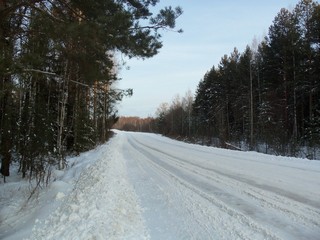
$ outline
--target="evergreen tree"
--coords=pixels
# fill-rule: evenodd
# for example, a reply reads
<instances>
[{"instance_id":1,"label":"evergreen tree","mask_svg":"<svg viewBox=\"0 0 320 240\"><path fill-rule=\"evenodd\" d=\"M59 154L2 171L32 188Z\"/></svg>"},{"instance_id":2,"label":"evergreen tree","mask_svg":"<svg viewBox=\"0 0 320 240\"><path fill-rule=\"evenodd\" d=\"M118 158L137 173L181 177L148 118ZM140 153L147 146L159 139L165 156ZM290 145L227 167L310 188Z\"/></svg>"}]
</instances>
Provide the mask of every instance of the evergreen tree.
<instances>
[{"instance_id":1,"label":"evergreen tree","mask_svg":"<svg viewBox=\"0 0 320 240\"><path fill-rule=\"evenodd\" d=\"M319 143L319 89L320 84L319 77L319 4L310 0L301 0L293 10L281 9L270 27L268 35L260 44L254 53L248 46L242 55L235 50L230 56L225 55L221 60L219 66L206 73L197 90L193 107L193 115L198 125L200 135L205 136L219 138L222 146L230 146L229 142L247 142L250 149L260 149L261 143L266 146L264 151L296 156L303 146L309 146L309 156L315 157L315 150Z\"/></svg>"},{"instance_id":2,"label":"evergreen tree","mask_svg":"<svg viewBox=\"0 0 320 240\"><path fill-rule=\"evenodd\" d=\"M18 156L16 160L20 161L22 176L38 176L44 173L49 165L58 163L61 169L65 164L65 155L69 152L81 152L107 140L108 131L117 119L115 104L124 97L132 94L132 90L118 90L113 88L113 84L118 80L114 56L116 52L121 52L130 57L150 58L156 54L162 46L160 29L175 29L175 21L182 13L181 8L167 7L154 14L151 9L160 1L130 0L126 1L100 0L95 1L79 0L26 1L16 0L10 1L0 0L0 11L0 118L1 174L8 176L12 155Z\"/></svg>"}]
</instances>

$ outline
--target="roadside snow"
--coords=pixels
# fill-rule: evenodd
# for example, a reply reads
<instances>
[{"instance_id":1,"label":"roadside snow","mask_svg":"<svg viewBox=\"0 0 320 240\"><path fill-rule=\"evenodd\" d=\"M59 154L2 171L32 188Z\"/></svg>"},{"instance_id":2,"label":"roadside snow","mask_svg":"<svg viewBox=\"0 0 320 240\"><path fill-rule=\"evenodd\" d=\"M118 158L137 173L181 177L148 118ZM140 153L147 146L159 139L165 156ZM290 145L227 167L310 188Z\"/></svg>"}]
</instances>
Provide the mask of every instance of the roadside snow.
<instances>
[{"instance_id":1,"label":"roadside snow","mask_svg":"<svg viewBox=\"0 0 320 240\"><path fill-rule=\"evenodd\" d=\"M153 134L121 132L116 131L116 135L110 142L80 156L68 160L68 169L64 171L54 171L52 181L47 188L40 189L27 204L26 200L31 192L30 184L14 176L9 178L9 183L0 183L0 239L9 240L43 240L132 239L202 239L213 239L272 240L276 239L287 240L320 239L320 161L270 156L253 152L240 152L183 143Z\"/></svg>"},{"instance_id":2,"label":"roadside snow","mask_svg":"<svg viewBox=\"0 0 320 240\"><path fill-rule=\"evenodd\" d=\"M118 151L119 139L114 137L108 144L101 146L95 150L85 153L80 156L68 160L69 168L65 171L54 171L54 181L45 189L41 190L36 198L32 198L28 204L25 200L30 192L29 182L16 182L9 178L9 183L0 185L1 198L0 221L0 239L6 240L35 239L115 239L148 239L149 235L144 225L137 197L128 181L124 161L119 155Z\"/></svg>"}]
</instances>

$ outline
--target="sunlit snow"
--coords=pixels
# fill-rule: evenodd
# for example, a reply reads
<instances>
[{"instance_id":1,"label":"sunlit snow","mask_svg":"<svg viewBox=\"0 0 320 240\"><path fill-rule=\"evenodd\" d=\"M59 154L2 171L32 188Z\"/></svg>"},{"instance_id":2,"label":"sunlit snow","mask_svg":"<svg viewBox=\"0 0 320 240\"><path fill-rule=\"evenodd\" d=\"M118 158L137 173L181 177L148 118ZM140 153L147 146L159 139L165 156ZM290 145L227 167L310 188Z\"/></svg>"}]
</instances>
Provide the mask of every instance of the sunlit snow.
<instances>
[{"instance_id":1,"label":"sunlit snow","mask_svg":"<svg viewBox=\"0 0 320 240\"><path fill-rule=\"evenodd\" d=\"M117 132L110 142L80 156L68 159L68 168L64 171L55 170L52 174L51 181L48 187L39 190L30 200L26 202L32 188L28 182L22 181L16 176L9 177L6 184L0 183L0 239L124 239L289 239L319 239L320 233L320 161L272 156L257 153L226 150L183 143L154 134Z\"/></svg>"}]
</instances>

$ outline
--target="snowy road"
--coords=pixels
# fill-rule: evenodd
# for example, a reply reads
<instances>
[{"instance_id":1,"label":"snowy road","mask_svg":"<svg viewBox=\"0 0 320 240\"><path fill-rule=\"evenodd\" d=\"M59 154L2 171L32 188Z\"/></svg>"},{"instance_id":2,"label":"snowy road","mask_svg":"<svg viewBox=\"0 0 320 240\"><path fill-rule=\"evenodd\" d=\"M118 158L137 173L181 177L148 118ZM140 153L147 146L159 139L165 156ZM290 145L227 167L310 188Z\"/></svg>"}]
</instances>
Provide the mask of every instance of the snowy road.
<instances>
[{"instance_id":1,"label":"snowy road","mask_svg":"<svg viewBox=\"0 0 320 240\"><path fill-rule=\"evenodd\" d=\"M142 214L151 239L300 239L320 239L320 162L299 159L270 156L251 152L245 153L185 144L155 135L150 134L118 132L117 138L121 139L119 148L123 159L126 163L129 179L138 197L141 206L144 210Z\"/></svg>"},{"instance_id":2,"label":"snowy road","mask_svg":"<svg viewBox=\"0 0 320 240\"><path fill-rule=\"evenodd\" d=\"M257 240L261 239L320 240L320 161L270 156L252 152L240 152L187 144L152 134L121 132L117 131L115 136L106 144L69 160L70 167L64 171L53 171L54 179L48 188L41 191L38 198L28 203L28 208L22 208L17 194L22 194L28 185L13 182L1 186L4 193L15 193L15 198L0 193L0 202L4 207L0 209L0 239L11 240L29 239L34 240L70 240L107 239L128 240L153 239L157 240L182 239L216 240L225 239Z\"/></svg>"}]
</instances>

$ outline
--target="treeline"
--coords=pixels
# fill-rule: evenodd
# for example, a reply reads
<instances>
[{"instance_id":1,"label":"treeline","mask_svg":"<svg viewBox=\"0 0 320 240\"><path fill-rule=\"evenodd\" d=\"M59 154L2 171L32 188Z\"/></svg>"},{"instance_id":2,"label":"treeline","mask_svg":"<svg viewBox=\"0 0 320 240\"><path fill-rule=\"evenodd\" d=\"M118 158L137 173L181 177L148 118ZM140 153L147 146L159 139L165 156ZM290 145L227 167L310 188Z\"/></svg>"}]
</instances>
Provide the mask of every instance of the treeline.
<instances>
[{"instance_id":1,"label":"treeline","mask_svg":"<svg viewBox=\"0 0 320 240\"><path fill-rule=\"evenodd\" d=\"M156 129L154 124L155 120L155 119L150 117L146 118L134 117L120 117L118 121L116 123L112 128L126 131L141 132L154 132L155 130Z\"/></svg>"},{"instance_id":2,"label":"treeline","mask_svg":"<svg viewBox=\"0 0 320 240\"><path fill-rule=\"evenodd\" d=\"M154 117L141 118L137 117L120 117L116 124L113 127L113 128L126 131L141 132L145 132L160 133L169 136L179 138L179 136L190 136L191 132L192 109L193 99L193 95L190 90L182 98L178 95L173 99L171 104L166 103L162 103L157 110L155 119Z\"/></svg>"},{"instance_id":3,"label":"treeline","mask_svg":"<svg viewBox=\"0 0 320 240\"><path fill-rule=\"evenodd\" d=\"M155 124L157 132L168 136L176 138L185 137L192 137L193 133L192 128L195 126L192 126L193 116L192 117L193 94L189 90L182 99L179 95L175 96L170 104L166 103L162 103L157 110L156 115L156 120Z\"/></svg>"},{"instance_id":4,"label":"treeline","mask_svg":"<svg viewBox=\"0 0 320 240\"><path fill-rule=\"evenodd\" d=\"M123 96L132 94L132 90L119 90L114 88L113 83L118 80L115 53L121 53L130 57L139 57L146 58L154 56L162 46L159 29L168 28L175 29L175 20L182 12L180 8L173 9L169 7L163 9L157 14L152 14L150 9L160 1L130 0L123 1L107 0L37 0L33 1L11 0L0 0L0 143L1 175L9 176L11 162L18 162L23 177L43 177L50 166L59 164L60 168L64 168L66 154L85 151L108 139L108 131L117 119L115 105Z\"/></svg>"},{"instance_id":5,"label":"treeline","mask_svg":"<svg viewBox=\"0 0 320 240\"><path fill-rule=\"evenodd\" d=\"M173 103L168 110L159 111L157 115L158 129L161 133L168 135L187 136L202 140L205 144L213 144L219 146L254 150L271 153L294 156L300 155L315 159L320 143L320 7L318 3L310 0L301 0L292 11L283 9L278 13L269 29L269 33L261 43L255 48L248 46L242 54L236 49L229 55L223 56L217 67L212 67L204 76L198 86L192 106L191 117L188 109L184 106Z\"/></svg>"}]
</instances>

